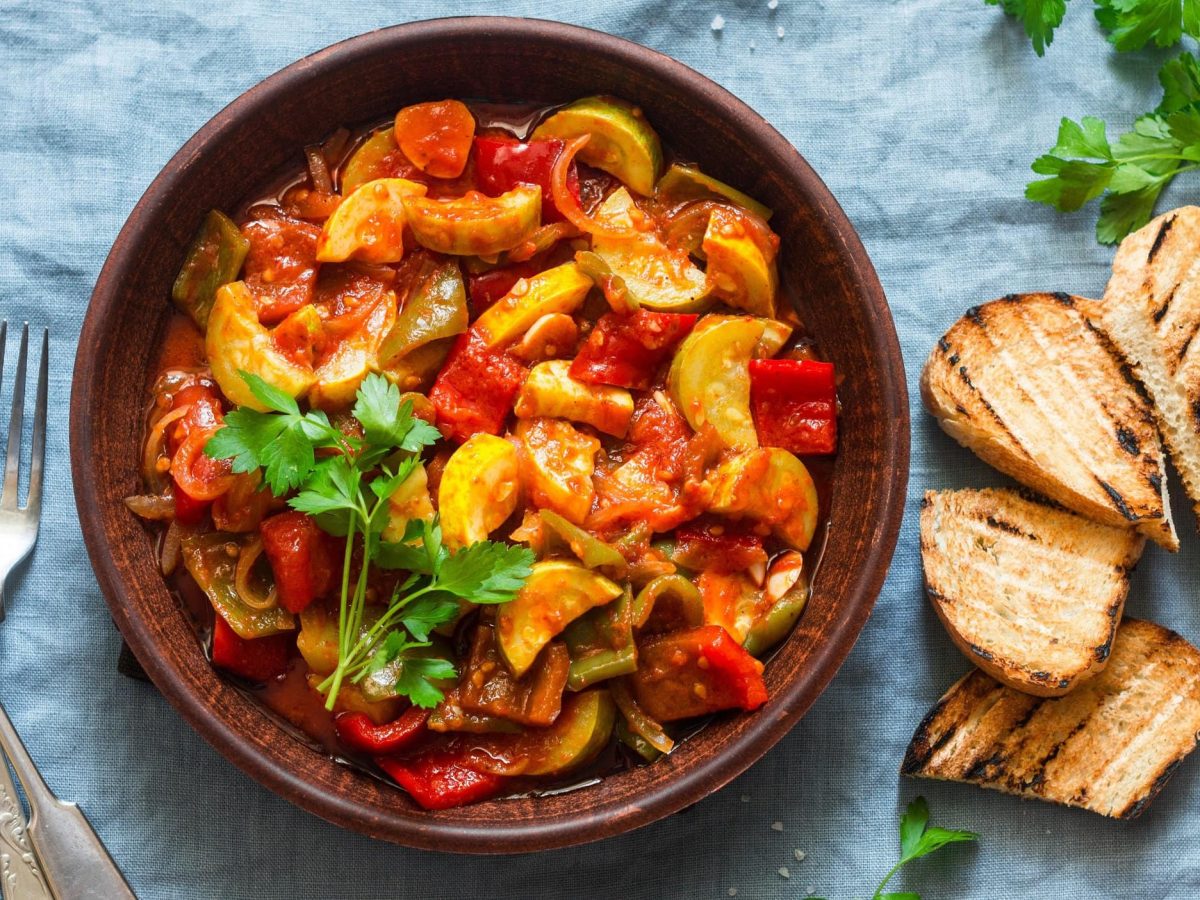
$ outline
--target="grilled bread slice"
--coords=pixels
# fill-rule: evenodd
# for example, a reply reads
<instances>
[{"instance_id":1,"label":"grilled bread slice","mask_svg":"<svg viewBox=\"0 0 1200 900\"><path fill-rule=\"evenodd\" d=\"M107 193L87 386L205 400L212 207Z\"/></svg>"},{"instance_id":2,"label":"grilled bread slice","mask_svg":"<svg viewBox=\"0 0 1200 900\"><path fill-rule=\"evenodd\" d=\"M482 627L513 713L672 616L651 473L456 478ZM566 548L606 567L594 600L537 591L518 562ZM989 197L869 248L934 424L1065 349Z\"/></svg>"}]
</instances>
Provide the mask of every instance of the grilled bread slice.
<instances>
[{"instance_id":1,"label":"grilled bread slice","mask_svg":"<svg viewBox=\"0 0 1200 900\"><path fill-rule=\"evenodd\" d=\"M1200 208L1191 205L1160 216L1122 242L1115 257L1112 277L1105 291L1100 313L1104 328L1124 354L1152 398L1163 437L1190 498L1200 524Z\"/></svg>"},{"instance_id":2,"label":"grilled bread slice","mask_svg":"<svg viewBox=\"0 0 1200 900\"><path fill-rule=\"evenodd\" d=\"M969 310L941 339L928 360L920 382L924 403L946 432L996 468L1075 511L1105 525L1132 527L1170 550L1179 549L1166 492L1163 451L1152 411L1115 348L1087 317L1094 302L1064 294L1035 293L1009 296Z\"/></svg>"},{"instance_id":3,"label":"grilled bread slice","mask_svg":"<svg viewBox=\"0 0 1200 900\"><path fill-rule=\"evenodd\" d=\"M1106 670L1062 698L1038 698L1003 686L980 670L974 670L950 688L917 728L900 771L906 775L967 782L1013 794L1079 807L1116 818L1134 818L1145 809L1200 738L1200 651L1174 632L1149 622L1126 618L1119 629Z\"/></svg>"},{"instance_id":4,"label":"grilled bread slice","mask_svg":"<svg viewBox=\"0 0 1200 900\"><path fill-rule=\"evenodd\" d=\"M1145 539L1132 530L1098 524L1039 498L1005 489L926 492L922 505L920 525L922 559L929 598L952 639L967 657L992 677L1015 689L1042 696L1062 695L1105 668L1128 590L1130 571L1141 555Z\"/></svg>"}]
</instances>

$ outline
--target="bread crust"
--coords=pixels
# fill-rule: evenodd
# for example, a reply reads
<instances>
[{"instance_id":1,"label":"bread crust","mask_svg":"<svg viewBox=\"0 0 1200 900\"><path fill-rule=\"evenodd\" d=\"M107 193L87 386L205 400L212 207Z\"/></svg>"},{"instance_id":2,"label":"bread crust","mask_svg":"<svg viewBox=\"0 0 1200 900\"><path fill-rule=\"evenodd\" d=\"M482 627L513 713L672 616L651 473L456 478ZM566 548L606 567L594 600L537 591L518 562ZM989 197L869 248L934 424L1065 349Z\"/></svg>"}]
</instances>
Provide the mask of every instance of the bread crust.
<instances>
[{"instance_id":1,"label":"bread crust","mask_svg":"<svg viewBox=\"0 0 1200 900\"><path fill-rule=\"evenodd\" d=\"M1113 818L1135 818L1145 810L1200 739L1200 652L1179 635L1154 623L1125 618L1116 636L1109 664L1103 672L1063 698L1038 698L1003 685L976 668L953 685L919 724L907 749L900 773L911 776L965 782L1011 794L1082 808Z\"/></svg>"},{"instance_id":2,"label":"bread crust","mask_svg":"<svg viewBox=\"0 0 1200 900\"><path fill-rule=\"evenodd\" d=\"M1119 352L1087 316L1096 302L1064 294L1034 293L1008 296L971 309L940 339L923 370L920 387L924 404L946 432L999 470L1074 511L1103 524L1133 528L1170 550L1179 549L1167 497L1164 454L1150 403Z\"/></svg>"},{"instance_id":3,"label":"bread crust","mask_svg":"<svg viewBox=\"0 0 1200 900\"><path fill-rule=\"evenodd\" d=\"M1112 275L1099 306L1099 318L1154 401L1154 411L1164 440L1192 503L1200 526L1200 207L1188 206L1163 214L1123 240L1114 258Z\"/></svg>"},{"instance_id":4,"label":"bread crust","mask_svg":"<svg viewBox=\"0 0 1200 900\"><path fill-rule=\"evenodd\" d=\"M1105 669L1129 588L1129 575L1141 555L1145 539L1129 529L1097 524L1031 493L1005 489L927 492L921 505L920 540L927 592L932 606L955 644L969 660L1001 683L1037 696L1060 696Z\"/></svg>"}]
</instances>

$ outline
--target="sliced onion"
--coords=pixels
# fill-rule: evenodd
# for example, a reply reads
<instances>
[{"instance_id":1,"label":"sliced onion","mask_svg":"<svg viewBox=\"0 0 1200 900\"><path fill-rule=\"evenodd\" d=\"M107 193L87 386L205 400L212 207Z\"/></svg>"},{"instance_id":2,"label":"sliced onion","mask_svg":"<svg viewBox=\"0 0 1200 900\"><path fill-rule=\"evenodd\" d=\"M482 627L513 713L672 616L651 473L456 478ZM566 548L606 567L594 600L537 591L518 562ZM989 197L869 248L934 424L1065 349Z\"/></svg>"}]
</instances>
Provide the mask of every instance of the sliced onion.
<instances>
[{"instance_id":1,"label":"sliced onion","mask_svg":"<svg viewBox=\"0 0 1200 900\"><path fill-rule=\"evenodd\" d=\"M332 179L325 156L320 146L307 146L304 151L307 161L312 190L325 194L333 193L333 186Z\"/></svg>"},{"instance_id":2,"label":"sliced onion","mask_svg":"<svg viewBox=\"0 0 1200 900\"><path fill-rule=\"evenodd\" d=\"M152 521L168 521L173 520L175 513L175 507L174 498L169 495L146 494L127 497L124 501L127 507L140 518Z\"/></svg>"},{"instance_id":3,"label":"sliced onion","mask_svg":"<svg viewBox=\"0 0 1200 900\"><path fill-rule=\"evenodd\" d=\"M616 229L605 226L586 214L568 188L567 183L569 168L578 153L587 143L590 136L585 134L567 143L555 162L551 172L551 195L557 209L573 224L583 232L610 238L628 238L636 236L638 232L633 229Z\"/></svg>"},{"instance_id":4,"label":"sliced onion","mask_svg":"<svg viewBox=\"0 0 1200 900\"><path fill-rule=\"evenodd\" d=\"M243 547L238 556L235 578L235 587L242 602L251 608L260 611L276 607L278 603L278 588L273 584L265 596L252 584L252 569L264 549L261 538L257 536Z\"/></svg>"},{"instance_id":5,"label":"sliced onion","mask_svg":"<svg viewBox=\"0 0 1200 900\"><path fill-rule=\"evenodd\" d=\"M328 167L339 167L349 145L350 131L344 127L339 127L324 143L320 149Z\"/></svg>"},{"instance_id":6,"label":"sliced onion","mask_svg":"<svg viewBox=\"0 0 1200 900\"><path fill-rule=\"evenodd\" d=\"M642 710L630 693L624 679L613 679L609 684L612 697L622 714L629 729L644 739L660 753L668 753L673 749L675 742L666 734L661 725Z\"/></svg>"},{"instance_id":7,"label":"sliced onion","mask_svg":"<svg viewBox=\"0 0 1200 900\"><path fill-rule=\"evenodd\" d=\"M168 576L173 573L179 562L182 536L182 526L177 522L172 520L163 537L160 559L160 567L164 576Z\"/></svg>"},{"instance_id":8,"label":"sliced onion","mask_svg":"<svg viewBox=\"0 0 1200 900\"><path fill-rule=\"evenodd\" d=\"M763 219L755 213L735 205L712 200L700 200L681 204L664 218L664 237L667 243L703 258L702 243L711 213L718 208L730 210L736 213L746 227L750 238L763 253L768 262L775 257L778 247L778 238Z\"/></svg>"},{"instance_id":9,"label":"sliced onion","mask_svg":"<svg viewBox=\"0 0 1200 900\"><path fill-rule=\"evenodd\" d=\"M177 409L169 411L157 419L153 424L147 437L143 459L143 476L146 483L153 491L160 492L165 489L166 483L158 466L159 460L165 456L165 434L166 428L190 412L190 404Z\"/></svg>"}]
</instances>

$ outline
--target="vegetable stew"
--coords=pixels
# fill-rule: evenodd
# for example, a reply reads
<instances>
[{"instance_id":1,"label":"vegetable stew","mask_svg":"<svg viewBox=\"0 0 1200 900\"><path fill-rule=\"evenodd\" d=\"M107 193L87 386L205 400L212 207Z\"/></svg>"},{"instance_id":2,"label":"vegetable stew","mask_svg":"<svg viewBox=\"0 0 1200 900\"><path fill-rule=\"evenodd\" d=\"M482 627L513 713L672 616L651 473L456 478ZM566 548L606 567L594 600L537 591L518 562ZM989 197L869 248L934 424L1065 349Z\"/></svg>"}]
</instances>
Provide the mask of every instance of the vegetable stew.
<instances>
[{"instance_id":1,"label":"vegetable stew","mask_svg":"<svg viewBox=\"0 0 1200 900\"><path fill-rule=\"evenodd\" d=\"M329 752L389 777L427 810L577 783L623 766L654 762L714 714L759 708L768 699L762 659L791 632L807 601L837 438L836 378L780 292L770 208L667 151L638 108L612 97L588 97L558 108L511 107L446 100L405 107L389 123L356 133L343 129L304 151L305 169L232 217L214 209L199 225L171 294L175 307L152 383L143 466L145 491L126 503L159 532L162 569L193 612L214 665Z\"/></svg>"}]
</instances>

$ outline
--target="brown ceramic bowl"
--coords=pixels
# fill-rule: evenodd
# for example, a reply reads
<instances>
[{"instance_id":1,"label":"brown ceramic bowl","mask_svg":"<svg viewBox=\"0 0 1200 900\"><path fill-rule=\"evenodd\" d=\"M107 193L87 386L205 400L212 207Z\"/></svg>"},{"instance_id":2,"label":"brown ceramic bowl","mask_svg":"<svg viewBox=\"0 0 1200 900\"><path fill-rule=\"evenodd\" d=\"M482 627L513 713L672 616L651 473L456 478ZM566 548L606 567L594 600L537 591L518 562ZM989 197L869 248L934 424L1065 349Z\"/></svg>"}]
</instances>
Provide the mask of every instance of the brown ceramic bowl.
<instances>
[{"instance_id":1,"label":"brown ceramic bowl","mask_svg":"<svg viewBox=\"0 0 1200 900\"><path fill-rule=\"evenodd\" d=\"M416 847L477 853L529 851L587 842L642 826L700 800L744 771L794 726L834 676L867 619L891 559L903 511L909 450L907 393L900 352L884 294L858 237L828 189L792 146L754 111L702 75L656 52L605 34L557 23L503 18L458 18L396 26L345 41L291 65L248 91L201 129L169 162L133 210L101 272L81 333L71 403L71 448L75 494L89 555L117 626L155 684L192 726L230 760L279 795L328 820L378 838ZM781 281L824 351L843 374L841 448L835 466L828 545L803 620L765 670L770 701L756 713L722 716L667 758L566 795L490 802L442 812L421 812L400 790L329 759L289 736L263 709L214 673L184 613L158 574L152 538L121 500L138 490L146 380L169 309L169 291L188 240L207 209L236 207L283 169L301 165L300 149L342 125L377 121L407 103L449 97L560 102L595 93L614 94L639 104L664 139L709 172L768 202L777 211L772 224L781 237Z\"/></svg>"}]
</instances>

